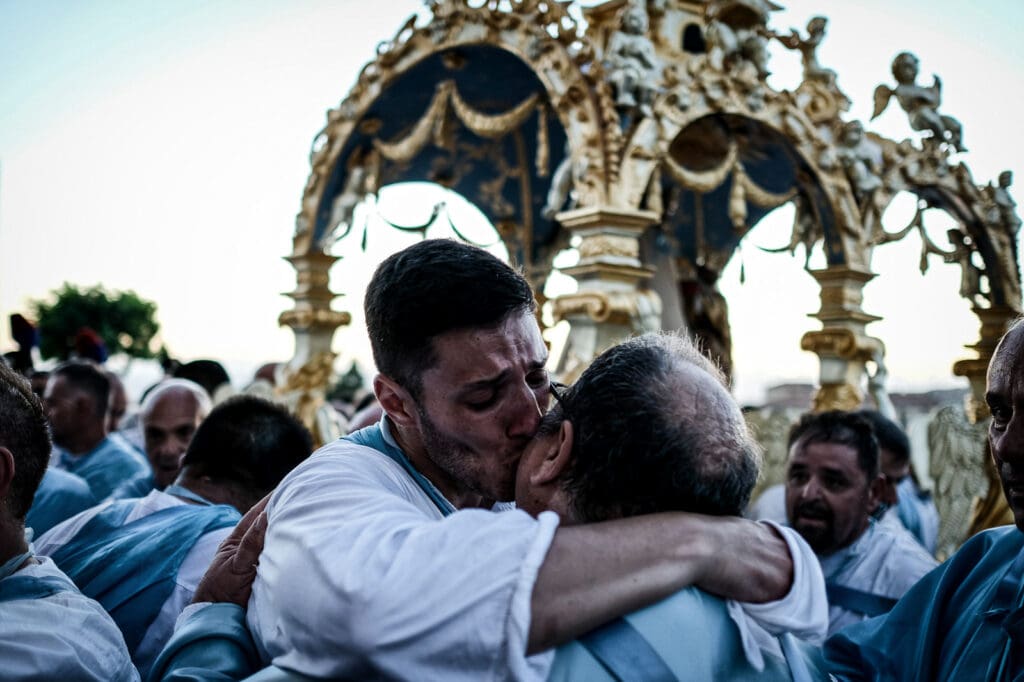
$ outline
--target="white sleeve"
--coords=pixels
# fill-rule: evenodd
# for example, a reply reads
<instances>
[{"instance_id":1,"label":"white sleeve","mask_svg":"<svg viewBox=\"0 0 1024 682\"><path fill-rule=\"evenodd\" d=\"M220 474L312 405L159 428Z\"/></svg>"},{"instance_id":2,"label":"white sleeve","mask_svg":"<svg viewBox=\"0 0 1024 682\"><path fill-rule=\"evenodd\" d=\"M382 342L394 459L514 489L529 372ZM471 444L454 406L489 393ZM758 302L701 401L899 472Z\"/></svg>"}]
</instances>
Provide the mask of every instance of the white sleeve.
<instances>
[{"instance_id":1,"label":"white sleeve","mask_svg":"<svg viewBox=\"0 0 1024 682\"><path fill-rule=\"evenodd\" d=\"M773 636L788 632L815 645L822 643L829 627L828 606L823 575L817 557L799 534L791 528L768 521L761 521L772 526L786 541L793 563L793 583L788 593L779 600L759 604L749 603L728 602L729 613L739 629L745 653L750 661L760 670L763 665L760 651Z\"/></svg>"},{"instance_id":2,"label":"white sleeve","mask_svg":"<svg viewBox=\"0 0 1024 682\"><path fill-rule=\"evenodd\" d=\"M331 456L307 462L278 488L268 507L269 527L247 618L262 654L278 666L314 676L353 679L406 677L414 669L418 679L481 680L542 679L547 667L526 656L532 589L558 523L558 516L548 513L536 519L521 511L497 512L465 509L445 518L432 518L384 469L364 466L348 457Z\"/></svg>"}]
</instances>

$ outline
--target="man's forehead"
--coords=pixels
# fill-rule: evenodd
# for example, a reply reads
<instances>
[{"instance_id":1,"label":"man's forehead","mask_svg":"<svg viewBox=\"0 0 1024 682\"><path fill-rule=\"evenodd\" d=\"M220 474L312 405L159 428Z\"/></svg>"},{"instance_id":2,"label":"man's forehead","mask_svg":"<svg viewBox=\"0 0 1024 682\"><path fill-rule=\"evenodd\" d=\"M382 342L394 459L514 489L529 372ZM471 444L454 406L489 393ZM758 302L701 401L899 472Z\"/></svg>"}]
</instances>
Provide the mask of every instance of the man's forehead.
<instances>
[{"instance_id":1,"label":"man's forehead","mask_svg":"<svg viewBox=\"0 0 1024 682\"><path fill-rule=\"evenodd\" d=\"M181 416L185 418L194 418L200 410L200 402L191 391L180 387L171 387L147 402L146 410L141 415L143 422L149 422L166 416Z\"/></svg>"},{"instance_id":2,"label":"man's forehead","mask_svg":"<svg viewBox=\"0 0 1024 682\"><path fill-rule=\"evenodd\" d=\"M1004 385L1011 383L1019 383L1024 377L1024 324L1019 324L1006 335L999 343L989 367L988 378L989 388L1004 388Z\"/></svg>"},{"instance_id":3,"label":"man's forehead","mask_svg":"<svg viewBox=\"0 0 1024 682\"><path fill-rule=\"evenodd\" d=\"M426 373L456 383L470 382L489 377L520 363L543 365L547 359L547 350L536 322L531 314L511 316L497 326L456 330L443 333L433 339L434 348L437 361Z\"/></svg>"}]
</instances>

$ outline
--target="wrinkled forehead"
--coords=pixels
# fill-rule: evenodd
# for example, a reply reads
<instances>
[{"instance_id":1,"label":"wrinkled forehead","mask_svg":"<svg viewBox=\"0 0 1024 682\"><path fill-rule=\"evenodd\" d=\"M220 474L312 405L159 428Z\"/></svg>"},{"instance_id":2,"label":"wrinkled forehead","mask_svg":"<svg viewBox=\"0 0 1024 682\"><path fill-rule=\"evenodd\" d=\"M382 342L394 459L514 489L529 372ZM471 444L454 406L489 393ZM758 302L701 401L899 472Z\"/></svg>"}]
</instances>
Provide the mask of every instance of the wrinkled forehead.
<instances>
[{"instance_id":1,"label":"wrinkled forehead","mask_svg":"<svg viewBox=\"0 0 1024 682\"><path fill-rule=\"evenodd\" d=\"M1008 332L999 343L989 367L989 377L996 373L1007 372L1020 374L1024 365L1024 323L1021 323Z\"/></svg>"},{"instance_id":2,"label":"wrinkled forehead","mask_svg":"<svg viewBox=\"0 0 1024 682\"><path fill-rule=\"evenodd\" d=\"M1002 393L1012 390L1020 394L1024 387L1024 324L1019 324L1006 335L1000 342L990 363L987 377L988 383L988 391Z\"/></svg>"}]
</instances>

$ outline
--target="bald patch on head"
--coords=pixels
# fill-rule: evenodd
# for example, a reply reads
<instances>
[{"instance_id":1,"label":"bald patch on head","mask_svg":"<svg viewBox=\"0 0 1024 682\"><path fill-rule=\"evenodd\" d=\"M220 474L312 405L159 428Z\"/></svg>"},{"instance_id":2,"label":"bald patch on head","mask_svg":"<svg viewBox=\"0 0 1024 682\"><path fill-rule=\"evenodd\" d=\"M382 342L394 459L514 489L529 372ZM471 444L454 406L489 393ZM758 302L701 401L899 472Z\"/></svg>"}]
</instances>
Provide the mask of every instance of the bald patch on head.
<instances>
[{"instance_id":1,"label":"bald patch on head","mask_svg":"<svg viewBox=\"0 0 1024 682\"><path fill-rule=\"evenodd\" d=\"M989 366L988 375L990 379L995 371L1005 369L1011 371L1018 369L1024 360L1024 318L1018 318L1011 326L998 345Z\"/></svg>"},{"instance_id":2,"label":"bald patch on head","mask_svg":"<svg viewBox=\"0 0 1024 682\"><path fill-rule=\"evenodd\" d=\"M168 379L160 384L147 395L140 409L140 416L144 423L157 405L166 401L181 401L195 406L200 416L204 419L212 409L212 403L209 396L203 388L190 380L180 379Z\"/></svg>"},{"instance_id":3,"label":"bald patch on head","mask_svg":"<svg viewBox=\"0 0 1024 682\"><path fill-rule=\"evenodd\" d=\"M700 428L704 433L703 445L707 452L719 455L700 457L700 467L709 475L732 465L746 454L734 447L736 443L750 440L746 423L738 406L724 384L724 378L705 357L701 356L696 362L692 357L677 357L675 369L666 377L666 394L672 402L669 406L681 419Z\"/></svg>"}]
</instances>

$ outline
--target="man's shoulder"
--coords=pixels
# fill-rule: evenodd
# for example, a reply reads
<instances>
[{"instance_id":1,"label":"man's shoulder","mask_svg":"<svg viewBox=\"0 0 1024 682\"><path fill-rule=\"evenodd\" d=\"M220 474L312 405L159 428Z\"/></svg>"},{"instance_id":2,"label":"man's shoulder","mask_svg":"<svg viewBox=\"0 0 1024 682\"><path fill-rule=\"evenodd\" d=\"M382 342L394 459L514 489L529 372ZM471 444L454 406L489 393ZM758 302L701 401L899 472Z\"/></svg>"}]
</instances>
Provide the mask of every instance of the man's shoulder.
<instances>
[{"instance_id":1,"label":"man's shoulder","mask_svg":"<svg viewBox=\"0 0 1024 682\"><path fill-rule=\"evenodd\" d=\"M974 567L987 570L982 564L990 565L1013 560L1024 548L1024 533L1012 525L1008 525L981 531L970 538L947 560L951 566L969 569Z\"/></svg>"},{"instance_id":2,"label":"man's shoulder","mask_svg":"<svg viewBox=\"0 0 1024 682\"><path fill-rule=\"evenodd\" d=\"M136 467L143 464L138 452L120 438L116 439L108 435L100 445L97 453L103 458L109 460L115 460L119 462L129 462Z\"/></svg>"},{"instance_id":3,"label":"man's shoulder","mask_svg":"<svg viewBox=\"0 0 1024 682\"><path fill-rule=\"evenodd\" d=\"M901 595L922 577L936 567L938 563L905 528L876 523L870 535L867 550L867 562L874 565L874 575L893 589L895 595Z\"/></svg>"},{"instance_id":4,"label":"man's shoulder","mask_svg":"<svg viewBox=\"0 0 1024 682\"><path fill-rule=\"evenodd\" d=\"M36 599L21 600L4 603L4 618L0 618L0 659L5 661L5 672L20 680L22 674L16 669L19 664L33 666L30 670L23 671L26 677L34 679L42 675L48 679L115 680L138 679L120 631L112 619L98 603L82 594L50 559L40 558L40 562L19 571L16 576L56 579L67 584L66 588ZM39 670L39 665L50 666L48 670Z\"/></svg>"},{"instance_id":5,"label":"man's shoulder","mask_svg":"<svg viewBox=\"0 0 1024 682\"><path fill-rule=\"evenodd\" d=\"M52 466L47 468L36 494L56 493L62 495L72 495L92 498L92 493L87 482L79 475Z\"/></svg>"},{"instance_id":6,"label":"man's shoulder","mask_svg":"<svg viewBox=\"0 0 1024 682\"><path fill-rule=\"evenodd\" d=\"M328 484L381 485L399 492L418 490L401 466L386 455L373 447L352 442L342 438L326 444L298 466L282 481L281 488L296 484L321 486Z\"/></svg>"},{"instance_id":7,"label":"man's shoulder","mask_svg":"<svg viewBox=\"0 0 1024 682\"><path fill-rule=\"evenodd\" d=\"M738 629L730 617L725 600L695 588L686 588L650 606L624 616L625 626L617 621L604 633L612 646L624 635L618 628L633 629L629 637L641 636L664 664L682 679L743 678L742 670L747 668L753 680L757 673L746 661ZM585 637L558 648L549 680L612 679L588 648Z\"/></svg>"}]
</instances>

